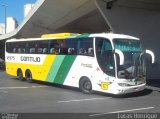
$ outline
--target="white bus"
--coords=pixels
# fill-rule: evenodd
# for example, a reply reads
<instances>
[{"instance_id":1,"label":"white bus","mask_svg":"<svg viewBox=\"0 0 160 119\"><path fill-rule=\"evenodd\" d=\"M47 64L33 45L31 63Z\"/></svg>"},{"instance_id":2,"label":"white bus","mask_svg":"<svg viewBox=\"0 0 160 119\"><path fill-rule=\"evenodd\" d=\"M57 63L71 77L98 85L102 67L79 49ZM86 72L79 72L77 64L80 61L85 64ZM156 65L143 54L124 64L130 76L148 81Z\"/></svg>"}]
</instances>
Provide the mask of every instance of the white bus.
<instances>
[{"instance_id":1,"label":"white bus","mask_svg":"<svg viewBox=\"0 0 160 119\"><path fill-rule=\"evenodd\" d=\"M139 39L131 36L118 34L109 33L87 34L58 33L60 34L48 34L44 35L40 38L18 39L11 39L6 41L5 62L6 60L6 72L11 75L18 76L19 80L26 80L30 82L36 80L80 88L81 91L85 93L89 93L93 91L98 91L106 93L117 94L123 94L141 91L145 88L146 82L146 74L145 53L151 54L152 62L153 64L155 59L152 51L143 49Z\"/></svg>"}]
</instances>

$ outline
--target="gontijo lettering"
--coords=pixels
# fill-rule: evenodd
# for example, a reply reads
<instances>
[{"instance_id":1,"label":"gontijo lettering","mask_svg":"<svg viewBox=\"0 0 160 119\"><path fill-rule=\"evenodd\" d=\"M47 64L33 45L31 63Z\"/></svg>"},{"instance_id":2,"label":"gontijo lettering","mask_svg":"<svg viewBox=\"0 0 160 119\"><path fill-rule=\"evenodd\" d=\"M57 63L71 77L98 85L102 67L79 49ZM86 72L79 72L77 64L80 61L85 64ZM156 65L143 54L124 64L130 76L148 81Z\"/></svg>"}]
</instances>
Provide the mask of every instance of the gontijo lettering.
<instances>
[{"instance_id":1,"label":"gontijo lettering","mask_svg":"<svg viewBox=\"0 0 160 119\"><path fill-rule=\"evenodd\" d=\"M23 61L28 62L26 61L33 62L40 62L40 57L32 57L22 56L20 57L21 61Z\"/></svg>"}]
</instances>

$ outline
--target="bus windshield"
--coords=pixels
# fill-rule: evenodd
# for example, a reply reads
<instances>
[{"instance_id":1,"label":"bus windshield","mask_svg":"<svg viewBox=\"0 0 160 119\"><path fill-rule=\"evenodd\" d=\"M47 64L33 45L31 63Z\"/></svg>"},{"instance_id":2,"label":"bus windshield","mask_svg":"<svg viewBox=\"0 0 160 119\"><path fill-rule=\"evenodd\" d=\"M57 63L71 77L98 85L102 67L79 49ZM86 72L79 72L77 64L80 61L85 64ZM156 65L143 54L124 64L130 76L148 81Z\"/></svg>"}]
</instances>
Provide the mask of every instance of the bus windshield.
<instances>
[{"instance_id":1,"label":"bus windshield","mask_svg":"<svg viewBox=\"0 0 160 119\"><path fill-rule=\"evenodd\" d=\"M113 39L114 43L115 49L118 49L122 51L124 55L124 63L123 65L119 65L119 59L120 58L116 57L117 63L117 77L121 79L144 79L145 73L146 73L145 68L146 70L145 65L145 58L142 54L142 49L141 44L138 40L124 39Z\"/></svg>"},{"instance_id":2,"label":"bus windshield","mask_svg":"<svg viewBox=\"0 0 160 119\"><path fill-rule=\"evenodd\" d=\"M96 44L95 42L96 50L96 55L98 63L104 73L110 76L115 76L115 68L114 55L113 55L111 42L107 39L103 38L96 38Z\"/></svg>"},{"instance_id":3,"label":"bus windshield","mask_svg":"<svg viewBox=\"0 0 160 119\"><path fill-rule=\"evenodd\" d=\"M114 39L115 49L118 49L122 51L142 51L142 49L141 44L139 40L124 39Z\"/></svg>"}]
</instances>

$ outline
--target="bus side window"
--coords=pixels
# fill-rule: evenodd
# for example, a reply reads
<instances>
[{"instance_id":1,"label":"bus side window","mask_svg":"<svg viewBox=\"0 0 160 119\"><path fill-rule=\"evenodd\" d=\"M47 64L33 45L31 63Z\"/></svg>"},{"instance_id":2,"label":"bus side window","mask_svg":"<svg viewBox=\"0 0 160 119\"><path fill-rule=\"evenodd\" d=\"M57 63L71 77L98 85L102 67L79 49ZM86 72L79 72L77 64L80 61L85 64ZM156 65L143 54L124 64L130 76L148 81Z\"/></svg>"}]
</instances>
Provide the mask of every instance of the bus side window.
<instances>
[{"instance_id":1,"label":"bus side window","mask_svg":"<svg viewBox=\"0 0 160 119\"><path fill-rule=\"evenodd\" d=\"M13 51L13 53L16 53L16 48L14 48Z\"/></svg>"},{"instance_id":2,"label":"bus side window","mask_svg":"<svg viewBox=\"0 0 160 119\"><path fill-rule=\"evenodd\" d=\"M47 49L48 48L43 48L43 52L44 54L48 52Z\"/></svg>"},{"instance_id":3,"label":"bus side window","mask_svg":"<svg viewBox=\"0 0 160 119\"><path fill-rule=\"evenodd\" d=\"M15 42L14 45L13 53L18 53L19 48L18 47L20 46L16 45L19 43Z\"/></svg>"},{"instance_id":4,"label":"bus side window","mask_svg":"<svg viewBox=\"0 0 160 119\"><path fill-rule=\"evenodd\" d=\"M60 48L60 54L62 54L67 55L68 53L68 48Z\"/></svg>"},{"instance_id":5,"label":"bus side window","mask_svg":"<svg viewBox=\"0 0 160 119\"><path fill-rule=\"evenodd\" d=\"M88 51L88 55L90 56L94 56L94 53L93 48L89 48Z\"/></svg>"},{"instance_id":6,"label":"bus side window","mask_svg":"<svg viewBox=\"0 0 160 119\"><path fill-rule=\"evenodd\" d=\"M50 54L55 54L55 48L51 48L50 50Z\"/></svg>"},{"instance_id":7,"label":"bus side window","mask_svg":"<svg viewBox=\"0 0 160 119\"><path fill-rule=\"evenodd\" d=\"M86 52L85 48L80 48L79 53L79 55L87 55L87 50Z\"/></svg>"},{"instance_id":8,"label":"bus side window","mask_svg":"<svg viewBox=\"0 0 160 119\"><path fill-rule=\"evenodd\" d=\"M61 48L51 48L50 50L50 54L59 54L60 52L59 53L60 49Z\"/></svg>"},{"instance_id":9,"label":"bus side window","mask_svg":"<svg viewBox=\"0 0 160 119\"><path fill-rule=\"evenodd\" d=\"M25 53L25 49L23 48L18 48L18 53Z\"/></svg>"},{"instance_id":10,"label":"bus side window","mask_svg":"<svg viewBox=\"0 0 160 119\"><path fill-rule=\"evenodd\" d=\"M42 53L43 49L42 48L38 48L37 54L38 53Z\"/></svg>"},{"instance_id":11,"label":"bus side window","mask_svg":"<svg viewBox=\"0 0 160 119\"><path fill-rule=\"evenodd\" d=\"M18 53L25 53L25 49L23 48L18 48Z\"/></svg>"},{"instance_id":12,"label":"bus side window","mask_svg":"<svg viewBox=\"0 0 160 119\"><path fill-rule=\"evenodd\" d=\"M28 42L24 42L25 44L24 48L25 46L25 53L30 53L29 43Z\"/></svg>"},{"instance_id":13,"label":"bus side window","mask_svg":"<svg viewBox=\"0 0 160 119\"><path fill-rule=\"evenodd\" d=\"M71 54L75 54L75 49L73 48L68 48L68 54L73 55Z\"/></svg>"},{"instance_id":14,"label":"bus side window","mask_svg":"<svg viewBox=\"0 0 160 119\"><path fill-rule=\"evenodd\" d=\"M97 60L99 64L99 66L103 69L101 70L107 74L107 75L111 76L115 76L115 73L114 68L115 70L114 61L114 55L113 55L111 42L107 39L103 38L97 38L96 41L96 50Z\"/></svg>"},{"instance_id":15,"label":"bus side window","mask_svg":"<svg viewBox=\"0 0 160 119\"><path fill-rule=\"evenodd\" d=\"M93 51L92 53L93 45L93 38L80 38L79 37L77 46L78 50L78 54L80 55L89 56L93 56Z\"/></svg>"},{"instance_id":16,"label":"bus side window","mask_svg":"<svg viewBox=\"0 0 160 119\"><path fill-rule=\"evenodd\" d=\"M19 49L18 47L18 53L21 53L22 52L20 47Z\"/></svg>"},{"instance_id":17,"label":"bus side window","mask_svg":"<svg viewBox=\"0 0 160 119\"><path fill-rule=\"evenodd\" d=\"M22 47L22 53L25 53L26 52L24 47L23 49Z\"/></svg>"},{"instance_id":18,"label":"bus side window","mask_svg":"<svg viewBox=\"0 0 160 119\"><path fill-rule=\"evenodd\" d=\"M65 47L68 48L68 53L66 54L70 55L74 55L79 54L79 48L77 47L78 43L77 45L78 41L78 39L73 39L75 40L71 39L67 39L66 41L65 39ZM80 46L79 45L79 47L80 47Z\"/></svg>"},{"instance_id":19,"label":"bus side window","mask_svg":"<svg viewBox=\"0 0 160 119\"><path fill-rule=\"evenodd\" d=\"M35 48L30 48L30 53L35 53Z\"/></svg>"}]
</instances>

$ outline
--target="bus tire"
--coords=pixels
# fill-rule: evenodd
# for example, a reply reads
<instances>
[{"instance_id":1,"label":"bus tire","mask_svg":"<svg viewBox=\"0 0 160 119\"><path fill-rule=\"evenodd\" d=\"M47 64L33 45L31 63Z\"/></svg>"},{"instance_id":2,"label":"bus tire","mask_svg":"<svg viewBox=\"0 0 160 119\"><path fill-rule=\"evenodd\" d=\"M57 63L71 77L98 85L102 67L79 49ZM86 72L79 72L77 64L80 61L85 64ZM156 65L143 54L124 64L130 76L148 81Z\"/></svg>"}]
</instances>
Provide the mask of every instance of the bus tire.
<instances>
[{"instance_id":1,"label":"bus tire","mask_svg":"<svg viewBox=\"0 0 160 119\"><path fill-rule=\"evenodd\" d=\"M33 83L32 74L30 70L27 70L25 74L25 79L26 77L27 82L32 83Z\"/></svg>"},{"instance_id":2,"label":"bus tire","mask_svg":"<svg viewBox=\"0 0 160 119\"><path fill-rule=\"evenodd\" d=\"M82 77L79 83L79 87L80 89L83 93L88 94L92 93L92 84L90 80L86 77Z\"/></svg>"},{"instance_id":3,"label":"bus tire","mask_svg":"<svg viewBox=\"0 0 160 119\"><path fill-rule=\"evenodd\" d=\"M23 74L21 69L18 69L17 72L17 76L20 81L24 81L24 79Z\"/></svg>"}]
</instances>

